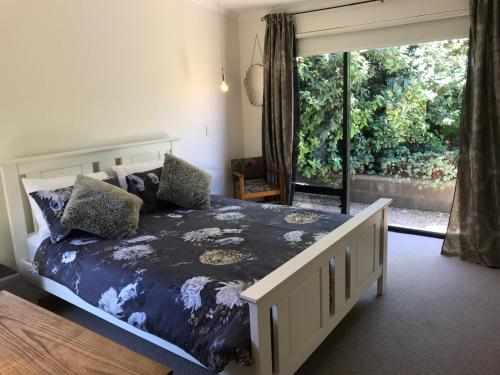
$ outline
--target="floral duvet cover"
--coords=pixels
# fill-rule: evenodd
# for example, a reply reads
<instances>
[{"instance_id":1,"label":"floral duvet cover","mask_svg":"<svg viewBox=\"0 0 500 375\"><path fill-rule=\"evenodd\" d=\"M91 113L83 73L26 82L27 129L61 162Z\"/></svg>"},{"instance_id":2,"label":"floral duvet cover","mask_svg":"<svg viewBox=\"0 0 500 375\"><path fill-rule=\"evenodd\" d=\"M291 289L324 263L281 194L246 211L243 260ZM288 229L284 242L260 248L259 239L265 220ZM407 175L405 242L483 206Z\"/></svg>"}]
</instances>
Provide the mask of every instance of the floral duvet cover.
<instances>
[{"instance_id":1,"label":"floral duvet cover","mask_svg":"<svg viewBox=\"0 0 500 375\"><path fill-rule=\"evenodd\" d=\"M44 241L37 252L34 263L35 272L66 286L85 301L138 328L160 337L180 347L213 371L222 371L229 361L235 360L242 365L251 365L249 314L248 305L239 297L239 293L280 266L323 236L349 219L346 215L330 214L281 206L260 204L212 196L212 208L204 210L173 210L141 217L140 230L136 237L123 240L108 240L85 234L74 235L54 245L49 239Z\"/></svg>"}]
</instances>

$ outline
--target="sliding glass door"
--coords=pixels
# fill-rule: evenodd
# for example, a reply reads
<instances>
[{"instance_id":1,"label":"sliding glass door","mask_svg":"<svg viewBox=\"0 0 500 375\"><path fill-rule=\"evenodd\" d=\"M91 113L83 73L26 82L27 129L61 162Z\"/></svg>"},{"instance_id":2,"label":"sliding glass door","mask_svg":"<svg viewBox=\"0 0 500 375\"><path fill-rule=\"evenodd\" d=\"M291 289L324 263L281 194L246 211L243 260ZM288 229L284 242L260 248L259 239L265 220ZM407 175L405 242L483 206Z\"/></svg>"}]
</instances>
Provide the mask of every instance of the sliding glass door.
<instances>
[{"instance_id":1,"label":"sliding glass door","mask_svg":"<svg viewBox=\"0 0 500 375\"><path fill-rule=\"evenodd\" d=\"M299 154L295 204L302 207L348 212L352 199L351 213L355 214L379 197L388 197L394 200L389 223L395 228L441 233L445 233L455 183L460 113L467 55L467 39L461 39L385 48L298 58L301 108Z\"/></svg>"}]
</instances>

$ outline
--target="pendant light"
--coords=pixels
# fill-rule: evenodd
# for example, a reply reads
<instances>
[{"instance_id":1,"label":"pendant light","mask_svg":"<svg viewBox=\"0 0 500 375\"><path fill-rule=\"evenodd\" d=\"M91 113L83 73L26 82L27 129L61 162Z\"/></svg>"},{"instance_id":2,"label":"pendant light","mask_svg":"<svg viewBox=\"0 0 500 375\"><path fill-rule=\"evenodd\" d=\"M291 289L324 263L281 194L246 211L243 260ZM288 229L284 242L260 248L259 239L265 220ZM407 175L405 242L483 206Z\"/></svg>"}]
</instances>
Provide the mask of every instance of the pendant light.
<instances>
[{"instance_id":1,"label":"pendant light","mask_svg":"<svg viewBox=\"0 0 500 375\"><path fill-rule=\"evenodd\" d=\"M222 82L220 86L221 91L225 93L229 91L229 87L225 80L224 63L223 47L222 28L222 15L220 5L220 0L218 0L219 32L220 44L221 66L222 78Z\"/></svg>"}]
</instances>

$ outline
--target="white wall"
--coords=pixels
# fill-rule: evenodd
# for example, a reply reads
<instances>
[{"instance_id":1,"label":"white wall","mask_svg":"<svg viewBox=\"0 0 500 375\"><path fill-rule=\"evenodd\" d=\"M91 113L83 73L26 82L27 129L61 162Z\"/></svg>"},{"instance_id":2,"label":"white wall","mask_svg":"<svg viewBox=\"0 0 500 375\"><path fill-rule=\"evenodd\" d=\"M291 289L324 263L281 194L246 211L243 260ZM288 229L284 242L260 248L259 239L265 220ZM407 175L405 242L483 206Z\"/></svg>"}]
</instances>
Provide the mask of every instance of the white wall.
<instances>
[{"instance_id":1,"label":"white wall","mask_svg":"<svg viewBox=\"0 0 500 375\"><path fill-rule=\"evenodd\" d=\"M299 55L307 55L400 45L405 43L430 41L468 36L468 0L385 0L383 4L377 3L367 4L299 15L295 17ZM254 37L258 34L263 46L265 30L265 22L261 22L261 17L270 11L296 11L321 8L332 5L346 4L341 0L311 0L299 6L277 9L267 9L240 15L240 41L241 79L242 81L250 62ZM242 87L242 104L245 156L256 156L262 154L261 143L261 109L250 104Z\"/></svg>"},{"instance_id":2,"label":"white wall","mask_svg":"<svg viewBox=\"0 0 500 375\"><path fill-rule=\"evenodd\" d=\"M0 160L161 137L166 133L183 139L175 145L175 153L208 171L214 178L213 192L226 193L229 187L228 159L243 155L243 142L241 120L241 101L238 24L236 19L226 17L224 22L226 50L227 77L231 90L226 96L220 92L220 63L218 19L216 12L186 0L0 0ZM3 194L0 187L0 263L14 265Z\"/></svg>"}]
</instances>

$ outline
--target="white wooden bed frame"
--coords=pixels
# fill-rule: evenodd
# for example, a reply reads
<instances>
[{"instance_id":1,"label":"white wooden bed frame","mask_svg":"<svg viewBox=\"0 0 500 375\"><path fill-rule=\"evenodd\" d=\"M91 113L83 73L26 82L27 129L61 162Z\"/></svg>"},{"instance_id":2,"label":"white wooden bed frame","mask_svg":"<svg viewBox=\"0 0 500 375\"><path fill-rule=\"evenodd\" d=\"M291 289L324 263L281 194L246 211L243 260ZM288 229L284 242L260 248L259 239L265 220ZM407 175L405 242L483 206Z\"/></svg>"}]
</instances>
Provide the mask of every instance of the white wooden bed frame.
<instances>
[{"instance_id":1,"label":"white wooden bed frame","mask_svg":"<svg viewBox=\"0 0 500 375\"><path fill-rule=\"evenodd\" d=\"M386 287L387 257L387 231L389 198L379 200L243 292L240 296L249 303L252 349L254 365L245 369L232 362L225 370L224 374L293 374L331 332L376 280L378 295L382 295ZM175 138L166 138L154 141L134 143L0 162L3 183L17 268L26 280L42 289L63 299L130 332L200 365L197 360L178 347L158 337L138 329L85 302L65 287L49 279L33 273L27 243L28 234L33 225L28 203L20 181L21 177L36 178L48 178L100 171L110 172L111 165L160 159L166 151L172 153Z\"/></svg>"}]
</instances>

